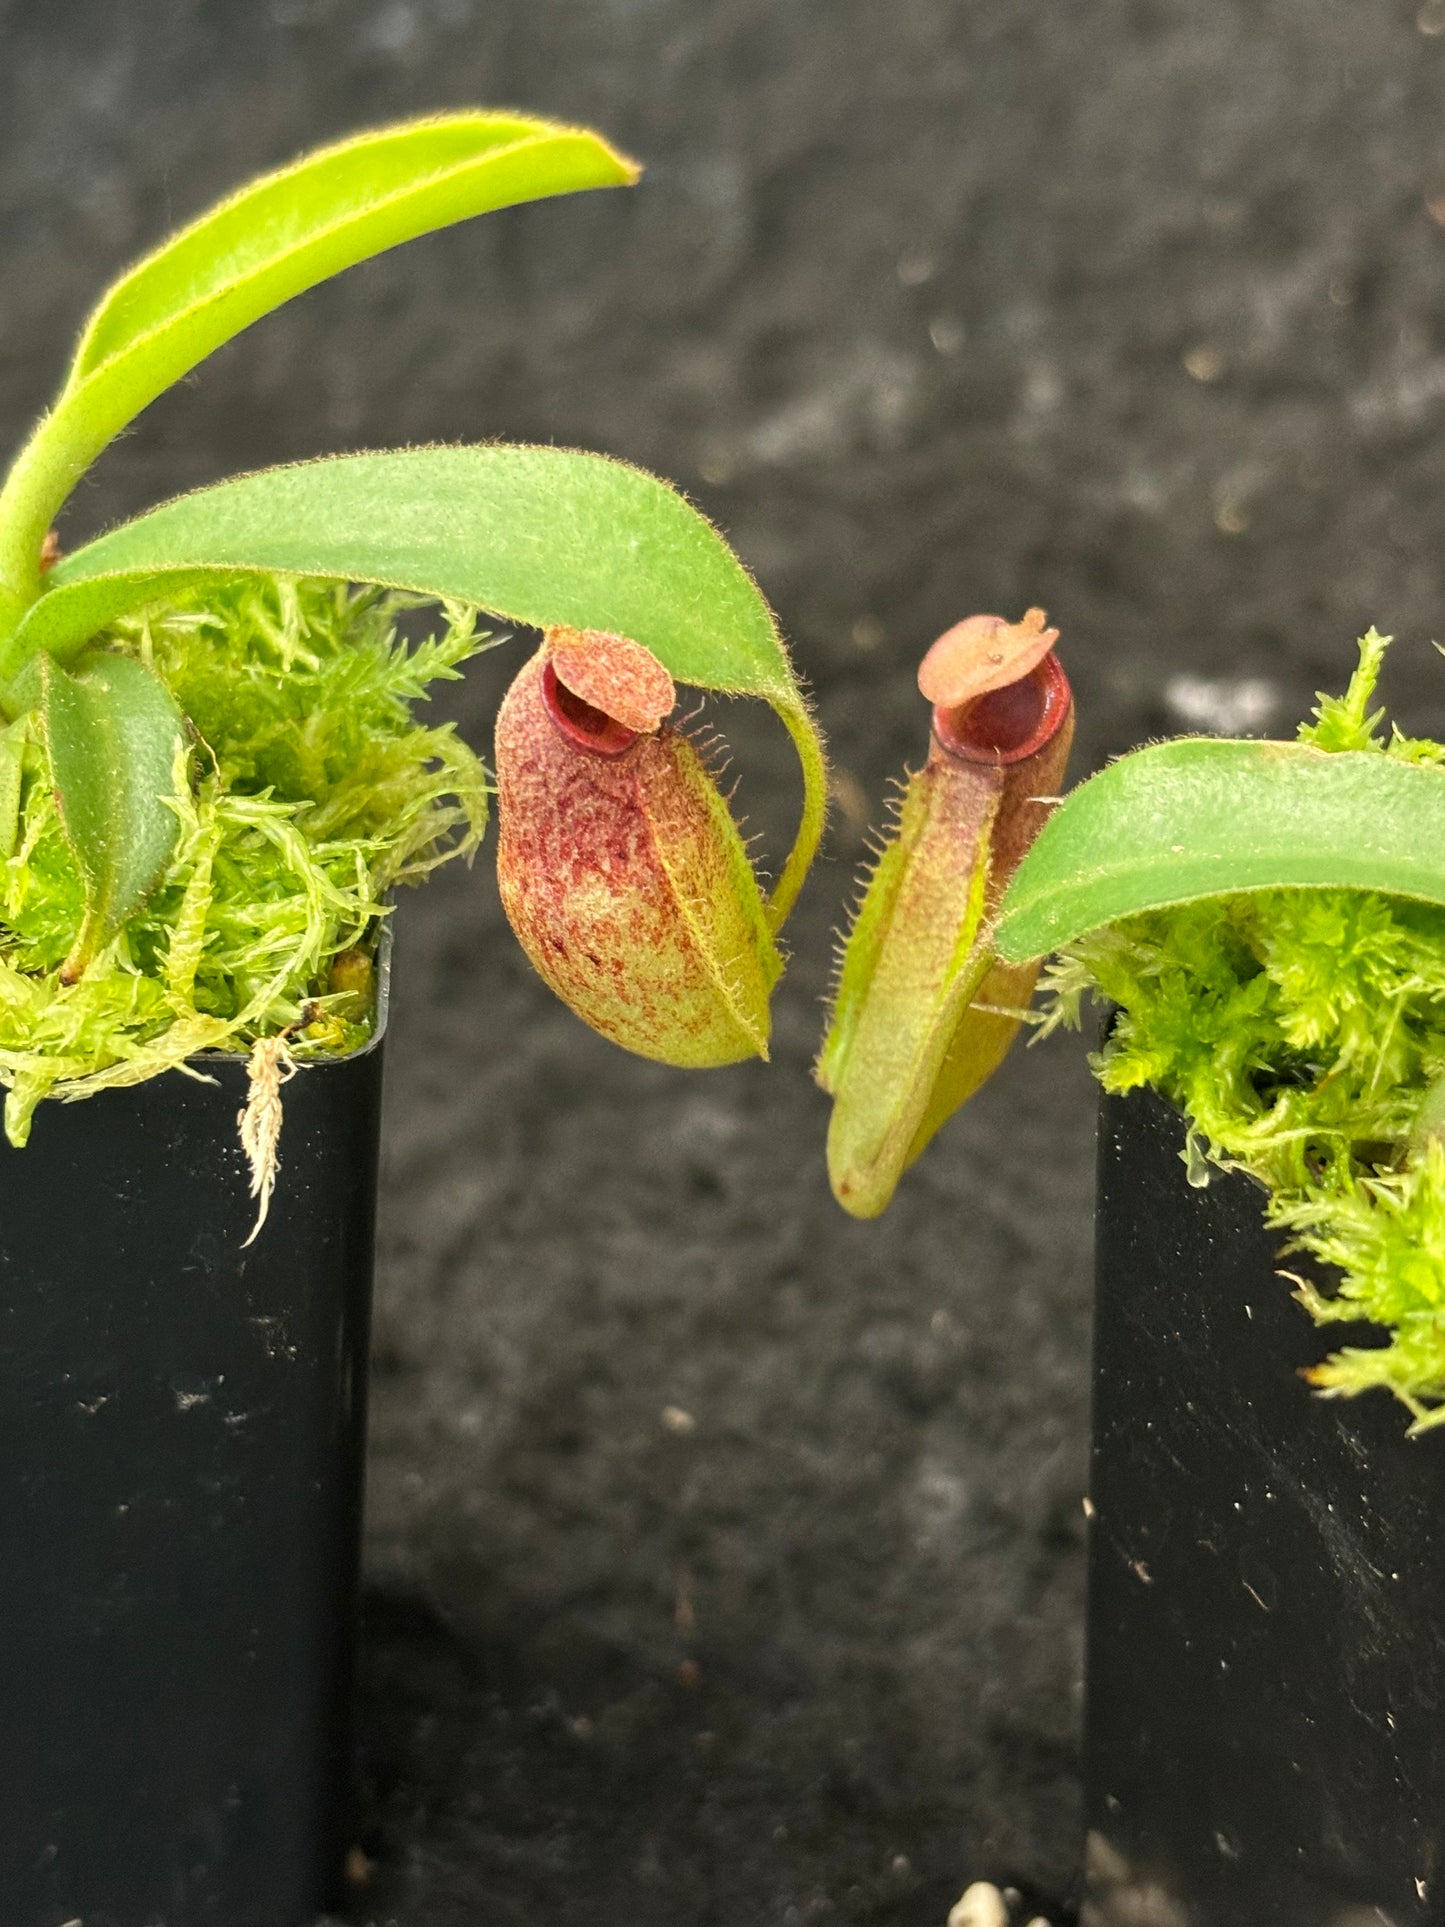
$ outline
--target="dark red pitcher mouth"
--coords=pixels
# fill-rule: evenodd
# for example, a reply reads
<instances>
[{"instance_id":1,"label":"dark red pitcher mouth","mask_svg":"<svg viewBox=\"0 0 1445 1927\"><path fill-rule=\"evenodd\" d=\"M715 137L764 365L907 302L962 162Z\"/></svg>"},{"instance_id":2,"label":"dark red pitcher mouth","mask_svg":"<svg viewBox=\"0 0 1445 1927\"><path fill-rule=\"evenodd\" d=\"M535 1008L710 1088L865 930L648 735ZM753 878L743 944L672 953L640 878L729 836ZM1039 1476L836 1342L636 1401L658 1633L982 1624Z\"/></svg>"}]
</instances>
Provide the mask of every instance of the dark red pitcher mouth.
<instances>
[{"instance_id":1,"label":"dark red pitcher mouth","mask_svg":"<svg viewBox=\"0 0 1445 1927\"><path fill-rule=\"evenodd\" d=\"M542 697L549 718L563 738L582 750L605 757L616 757L626 752L638 739L639 733L584 700L561 681L549 659L543 666L541 681Z\"/></svg>"},{"instance_id":2,"label":"dark red pitcher mouth","mask_svg":"<svg viewBox=\"0 0 1445 1927\"><path fill-rule=\"evenodd\" d=\"M1007 765L1027 759L1045 746L1064 724L1073 703L1070 686L1058 657L1051 652L1027 674L1016 681L986 693L956 708L934 707L932 721L934 737L945 751L968 762Z\"/></svg>"}]
</instances>

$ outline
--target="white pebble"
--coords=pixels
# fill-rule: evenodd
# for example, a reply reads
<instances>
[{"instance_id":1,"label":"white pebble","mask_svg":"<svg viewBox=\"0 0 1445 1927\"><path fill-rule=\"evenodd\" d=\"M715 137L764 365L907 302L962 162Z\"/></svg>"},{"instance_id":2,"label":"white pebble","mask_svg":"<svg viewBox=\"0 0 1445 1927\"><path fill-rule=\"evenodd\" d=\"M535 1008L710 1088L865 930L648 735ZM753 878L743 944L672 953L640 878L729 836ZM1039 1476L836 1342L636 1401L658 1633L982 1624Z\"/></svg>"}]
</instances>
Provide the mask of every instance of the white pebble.
<instances>
[{"instance_id":1,"label":"white pebble","mask_svg":"<svg viewBox=\"0 0 1445 1927\"><path fill-rule=\"evenodd\" d=\"M948 1917L947 1927L1009 1927L1008 1912L1003 1896L998 1888L987 1882L977 1882L969 1887L952 1909Z\"/></svg>"}]
</instances>

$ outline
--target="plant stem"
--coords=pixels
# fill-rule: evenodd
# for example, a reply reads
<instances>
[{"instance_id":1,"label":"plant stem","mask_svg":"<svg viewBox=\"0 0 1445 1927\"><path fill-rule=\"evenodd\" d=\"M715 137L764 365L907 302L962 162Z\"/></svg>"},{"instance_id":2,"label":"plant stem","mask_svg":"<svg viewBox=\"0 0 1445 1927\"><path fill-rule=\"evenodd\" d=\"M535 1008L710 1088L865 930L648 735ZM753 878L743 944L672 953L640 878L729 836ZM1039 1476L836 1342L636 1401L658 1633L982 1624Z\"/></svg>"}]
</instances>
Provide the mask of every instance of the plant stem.
<instances>
[{"instance_id":1,"label":"plant stem","mask_svg":"<svg viewBox=\"0 0 1445 1927\"><path fill-rule=\"evenodd\" d=\"M40 556L45 537L72 488L115 432L111 426L87 418L87 409L63 397L55 409L41 419L11 468L0 492L0 640L7 639L42 590Z\"/></svg>"}]
</instances>

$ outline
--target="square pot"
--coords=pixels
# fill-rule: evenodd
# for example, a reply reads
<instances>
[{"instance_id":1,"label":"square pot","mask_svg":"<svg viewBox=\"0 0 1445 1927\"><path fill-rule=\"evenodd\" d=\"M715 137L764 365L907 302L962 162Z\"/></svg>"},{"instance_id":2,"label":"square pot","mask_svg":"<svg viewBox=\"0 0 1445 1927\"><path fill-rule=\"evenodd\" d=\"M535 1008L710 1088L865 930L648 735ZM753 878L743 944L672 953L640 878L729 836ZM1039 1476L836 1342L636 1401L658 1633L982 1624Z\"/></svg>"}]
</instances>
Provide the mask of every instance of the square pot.
<instances>
[{"instance_id":1,"label":"square pot","mask_svg":"<svg viewBox=\"0 0 1445 1927\"><path fill-rule=\"evenodd\" d=\"M1298 1374L1343 1343L1371 1342L1368 1327L1317 1328L1277 1273L1282 1235L1264 1230L1262 1189L1244 1174L1217 1174L1200 1190L1185 1181L1183 1118L1153 1093L1104 1098L1100 1133L1085 1734L1086 1927L1426 1927L1445 1918L1445 1433L1407 1439L1408 1414L1390 1398L1321 1399Z\"/></svg>"},{"instance_id":2,"label":"square pot","mask_svg":"<svg viewBox=\"0 0 1445 1927\"><path fill-rule=\"evenodd\" d=\"M338 1899L349 1836L350 1717L356 1634L367 1362L385 1011L383 994L374 1042L357 1054L304 1067L285 1085L280 1175L266 1227L248 1248L255 1212L236 1128L247 1085L243 1058L195 1059L212 1083L175 1073L73 1104L42 1103L26 1150L0 1146L0 1915L4 1927L307 1927Z\"/></svg>"}]
</instances>

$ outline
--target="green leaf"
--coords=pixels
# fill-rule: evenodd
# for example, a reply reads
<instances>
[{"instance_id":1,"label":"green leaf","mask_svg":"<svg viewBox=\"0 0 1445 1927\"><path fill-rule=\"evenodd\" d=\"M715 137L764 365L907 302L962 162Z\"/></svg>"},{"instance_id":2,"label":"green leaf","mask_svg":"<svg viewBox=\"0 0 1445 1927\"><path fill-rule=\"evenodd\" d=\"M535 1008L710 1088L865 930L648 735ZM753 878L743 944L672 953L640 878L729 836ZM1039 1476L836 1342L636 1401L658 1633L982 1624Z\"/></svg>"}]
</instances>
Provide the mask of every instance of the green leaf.
<instances>
[{"instance_id":1,"label":"green leaf","mask_svg":"<svg viewBox=\"0 0 1445 1927\"><path fill-rule=\"evenodd\" d=\"M26 746L29 742L31 725L29 716L22 716L0 730L0 859L7 860L14 855L18 841Z\"/></svg>"},{"instance_id":2,"label":"green leaf","mask_svg":"<svg viewBox=\"0 0 1445 1927\"><path fill-rule=\"evenodd\" d=\"M639 469L596 455L554 449L487 446L427 448L348 456L251 474L170 502L74 553L51 570L45 591L0 654L0 679L9 682L39 649L64 661L121 613L144 607L209 576L245 570L370 582L471 603L498 617L538 627L563 625L622 633L650 648L677 680L708 690L763 697L782 715L803 761L806 801L800 836L772 900L775 929L801 885L822 821L824 773L817 737L770 610L749 575L716 530L673 489Z\"/></svg>"},{"instance_id":3,"label":"green leaf","mask_svg":"<svg viewBox=\"0 0 1445 1927\"><path fill-rule=\"evenodd\" d=\"M184 741L183 717L163 683L142 664L126 657L97 654L70 673L48 659L42 664L40 712L62 824L86 886L86 910L81 930L61 975L72 982L158 883L175 847L179 821L167 802L175 788L177 758Z\"/></svg>"},{"instance_id":4,"label":"green leaf","mask_svg":"<svg viewBox=\"0 0 1445 1927\"><path fill-rule=\"evenodd\" d=\"M469 112L371 130L310 154L251 183L182 230L124 275L105 295L79 340L66 391L128 356L132 378L157 394L221 343L302 290L378 252L481 212L563 191L631 182L638 170L590 131L509 114Z\"/></svg>"},{"instance_id":5,"label":"green leaf","mask_svg":"<svg viewBox=\"0 0 1445 1927\"><path fill-rule=\"evenodd\" d=\"M1358 888L1445 905L1445 770L1370 751L1329 753L1305 744L1187 739L1145 747L1117 761L1075 790L1050 819L1015 875L1004 901L995 933L996 950L1007 963L1037 958L1094 930L1140 912L1222 895L1286 887Z\"/></svg>"},{"instance_id":6,"label":"green leaf","mask_svg":"<svg viewBox=\"0 0 1445 1927\"><path fill-rule=\"evenodd\" d=\"M285 301L346 268L412 238L487 211L563 192L630 183L638 168L590 131L508 114L468 112L372 130L311 154L250 184L185 228L125 274L107 293L83 332L62 395L15 465L0 498L0 572L13 592L32 593L40 538L75 481L110 439L156 397L222 344Z\"/></svg>"},{"instance_id":7,"label":"green leaf","mask_svg":"<svg viewBox=\"0 0 1445 1927\"><path fill-rule=\"evenodd\" d=\"M117 614L166 596L189 576L249 570L370 582L471 602L498 616L539 627L558 624L625 633L657 654L676 679L708 688L763 696L790 695L796 686L770 611L751 579L716 530L673 489L645 472L599 455L553 449L493 446L408 449L344 456L251 473L170 501L64 558L49 574L47 591L28 613L18 638L20 658L42 648L63 660ZM19 659L6 651L0 674L13 675Z\"/></svg>"}]
</instances>

